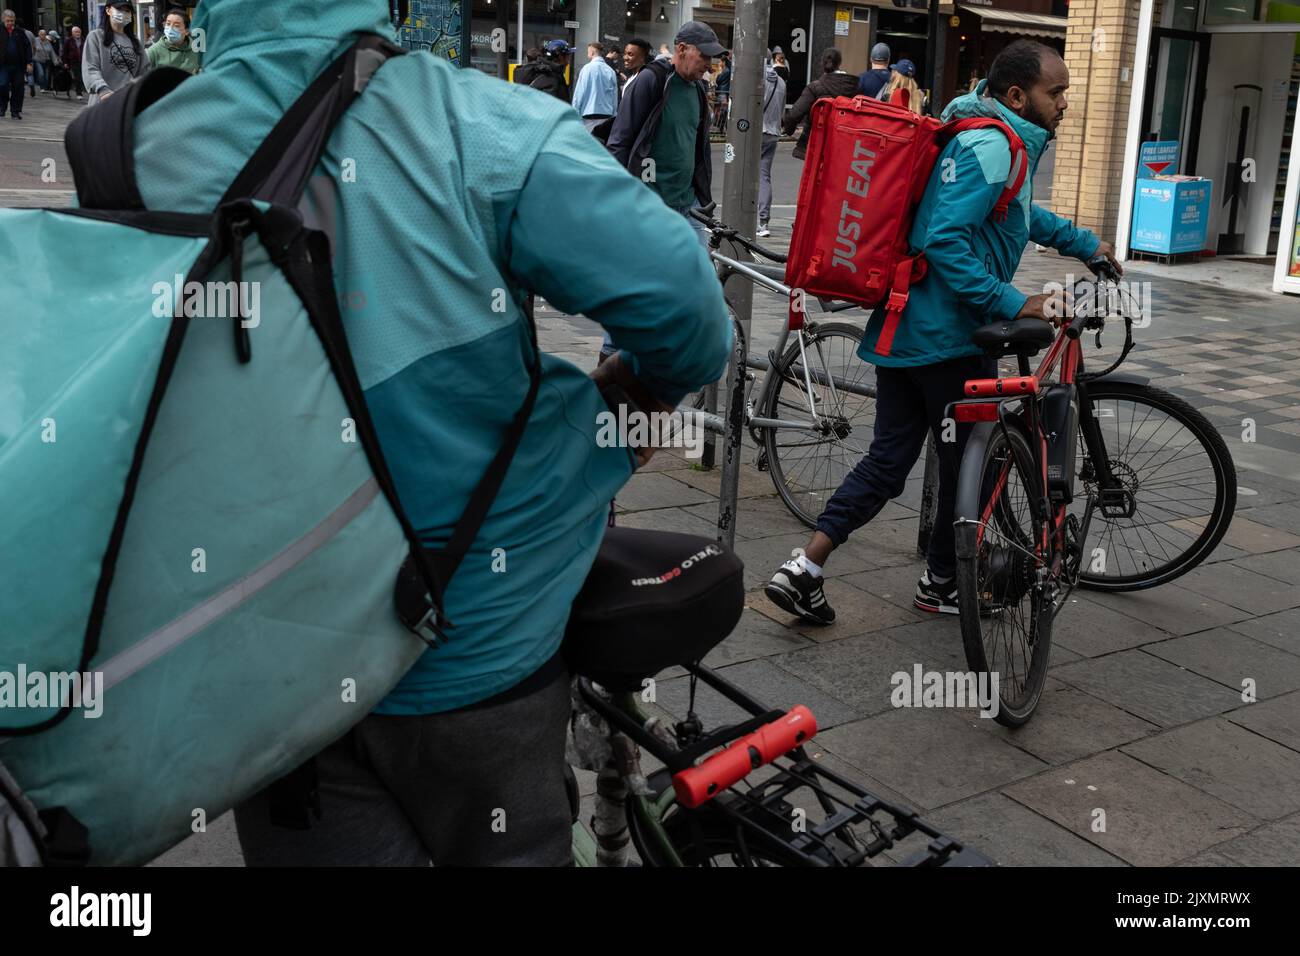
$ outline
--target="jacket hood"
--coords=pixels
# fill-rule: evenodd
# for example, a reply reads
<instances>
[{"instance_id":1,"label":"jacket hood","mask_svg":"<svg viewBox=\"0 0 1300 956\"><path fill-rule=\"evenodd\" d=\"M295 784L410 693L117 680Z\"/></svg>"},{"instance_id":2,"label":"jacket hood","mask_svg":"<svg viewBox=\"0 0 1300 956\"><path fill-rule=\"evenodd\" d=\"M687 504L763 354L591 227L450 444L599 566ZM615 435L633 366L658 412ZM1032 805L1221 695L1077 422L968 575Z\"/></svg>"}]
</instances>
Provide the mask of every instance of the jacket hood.
<instances>
[{"instance_id":1,"label":"jacket hood","mask_svg":"<svg viewBox=\"0 0 1300 956\"><path fill-rule=\"evenodd\" d=\"M388 0L352 0L323 4L315 0L203 0L196 9L191 29L204 31L203 65L206 70L233 54L259 55L257 48L264 44L274 44L276 50L300 53L303 76L315 77L330 54L350 44L353 37L363 33L373 33L395 41L395 32L390 22Z\"/></svg>"},{"instance_id":2,"label":"jacket hood","mask_svg":"<svg viewBox=\"0 0 1300 956\"><path fill-rule=\"evenodd\" d=\"M992 117L1007 123L1021 138L1031 158L1035 159L1041 155L1052 135L1049 131L1019 116L999 102L987 92L987 79L979 80L975 90L953 100L943 111L941 119L946 122L956 119L976 117Z\"/></svg>"}]
</instances>

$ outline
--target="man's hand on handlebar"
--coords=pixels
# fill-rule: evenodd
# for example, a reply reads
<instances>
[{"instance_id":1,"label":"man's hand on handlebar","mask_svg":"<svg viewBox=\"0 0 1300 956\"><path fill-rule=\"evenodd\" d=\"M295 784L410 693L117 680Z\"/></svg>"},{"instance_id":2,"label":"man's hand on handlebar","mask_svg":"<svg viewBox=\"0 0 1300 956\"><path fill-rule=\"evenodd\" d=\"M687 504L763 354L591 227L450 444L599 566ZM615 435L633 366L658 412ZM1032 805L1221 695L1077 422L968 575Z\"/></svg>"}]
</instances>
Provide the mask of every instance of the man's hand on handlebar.
<instances>
[{"instance_id":1,"label":"man's hand on handlebar","mask_svg":"<svg viewBox=\"0 0 1300 956\"><path fill-rule=\"evenodd\" d=\"M636 411L647 413L661 412L672 413L675 409L656 398L634 374L623 361L620 353L616 353L599 364L589 375L612 408L624 402L630 405L629 412ZM647 446L633 449L639 467L646 465L657 449Z\"/></svg>"},{"instance_id":2,"label":"man's hand on handlebar","mask_svg":"<svg viewBox=\"0 0 1300 956\"><path fill-rule=\"evenodd\" d=\"M1115 251L1112 243L1102 240L1092 256L1086 262L1087 266L1094 272L1105 278L1120 278L1123 274L1122 266L1115 256ZM1114 276L1107 276L1103 274L1106 270L1102 267L1107 266Z\"/></svg>"}]
</instances>

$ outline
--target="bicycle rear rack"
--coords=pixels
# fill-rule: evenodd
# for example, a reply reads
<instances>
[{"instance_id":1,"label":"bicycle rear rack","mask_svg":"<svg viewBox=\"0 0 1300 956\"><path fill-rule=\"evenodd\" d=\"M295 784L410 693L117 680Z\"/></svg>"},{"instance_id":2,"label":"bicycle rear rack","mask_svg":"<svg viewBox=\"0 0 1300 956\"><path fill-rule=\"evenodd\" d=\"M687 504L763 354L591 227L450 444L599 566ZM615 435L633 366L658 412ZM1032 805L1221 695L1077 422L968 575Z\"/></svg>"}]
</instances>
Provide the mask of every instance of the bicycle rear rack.
<instances>
[{"instance_id":1,"label":"bicycle rear rack","mask_svg":"<svg viewBox=\"0 0 1300 956\"><path fill-rule=\"evenodd\" d=\"M914 811L887 801L858 784L816 763L801 745L765 765L693 809L678 801L674 812L732 826L739 844L792 856L808 866L858 866L892 848L914 833L928 838L927 843L898 864L905 866L992 866L990 860L922 820ZM700 735L676 750L598 693L588 678L578 678L581 697L611 725L664 764L667 772L651 777L671 789L670 775L694 767L699 759L787 715L785 711L769 709L712 670L699 664L686 665L690 673L750 714L752 718ZM808 817L809 803L815 803L824 815L819 822Z\"/></svg>"}]
</instances>

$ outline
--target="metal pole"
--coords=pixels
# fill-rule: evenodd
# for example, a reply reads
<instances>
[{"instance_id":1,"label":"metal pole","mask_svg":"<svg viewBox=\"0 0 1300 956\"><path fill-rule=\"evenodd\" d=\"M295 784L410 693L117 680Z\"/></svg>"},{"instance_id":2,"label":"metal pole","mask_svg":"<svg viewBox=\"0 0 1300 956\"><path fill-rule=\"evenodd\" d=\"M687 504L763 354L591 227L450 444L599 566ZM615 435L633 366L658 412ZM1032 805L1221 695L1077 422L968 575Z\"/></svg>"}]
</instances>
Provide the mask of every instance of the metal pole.
<instances>
[{"instance_id":1,"label":"metal pole","mask_svg":"<svg viewBox=\"0 0 1300 956\"><path fill-rule=\"evenodd\" d=\"M723 220L743 234L752 236L757 226L757 197L762 135L764 71L770 15L770 0L736 0L731 98L731 117L724 149ZM729 545L734 538L735 515L742 447L743 422L744 354L729 368L727 425L733 430L725 444L719 495L719 539ZM729 300L744 331L745 342L750 340L753 291L750 282L742 277L727 290ZM727 254L745 262L753 258L742 248L732 244Z\"/></svg>"},{"instance_id":2,"label":"metal pole","mask_svg":"<svg viewBox=\"0 0 1300 956\"><path fill-rule=\"evenodd\" d=\"M939 24L939 0L929 0L925 74L926 86L930 93L932 108L938 97L935 90L935 79L938 74L936 67Z\"/></svg>"}]
</instances>

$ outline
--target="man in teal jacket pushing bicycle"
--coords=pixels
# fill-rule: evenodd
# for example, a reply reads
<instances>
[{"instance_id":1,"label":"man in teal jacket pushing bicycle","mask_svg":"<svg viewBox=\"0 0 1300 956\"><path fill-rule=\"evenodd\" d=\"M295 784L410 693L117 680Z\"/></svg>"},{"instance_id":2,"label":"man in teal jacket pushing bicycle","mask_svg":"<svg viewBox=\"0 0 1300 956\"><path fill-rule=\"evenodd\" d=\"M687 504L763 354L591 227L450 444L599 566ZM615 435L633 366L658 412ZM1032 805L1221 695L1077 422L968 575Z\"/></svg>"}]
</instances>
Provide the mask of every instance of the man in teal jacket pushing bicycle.
<instances>
[{"instance_id":1,"label":"man in teal jacket pushing bicycle","mask_svg":"<svg viewBox=\"0 0 1300 956\"><path fill-rule=\"evenodd\" d=\"M965 131L952 138L941 153L916 215L910 237L911 250L923 252L930 268L925 279L913 287L890 347L879 347L886 310L874 311L857 354L876 366L876 415L873 440L867 453L828 502L804 551L777 570L764 590L780 608L816 623L830 624L835 616L823 591L823 567L833 551L904 490L906 478L923 448L927 431L934 435L940 466L938 508L924 572L916 588L915 607L933 613L957 614L953 520L953 493L957 468L970 425L959 426L945 441L943 416L947 404L961 398L965 380L996 375L996 362L970 343L971 332L988 321L1019 319L1051 320L1054 310L1048 293L1027 296L1011 284L1027 241L1055 248L1063 255L1085 260L1101 251L1114 262L1112 245L1031 202L1033 174L1067 107L1068 69L1058 53L1034 41L1020 40L1008 45L996 58L985 81L947 107L943 120L990 115L1008 124L1022 139L1030 168L1019 193L1000 222L993 210L1011 174L1011 152L1005 135L994 127Z\"/></svg>"}]
</instances>

